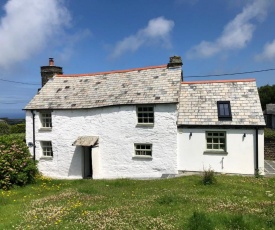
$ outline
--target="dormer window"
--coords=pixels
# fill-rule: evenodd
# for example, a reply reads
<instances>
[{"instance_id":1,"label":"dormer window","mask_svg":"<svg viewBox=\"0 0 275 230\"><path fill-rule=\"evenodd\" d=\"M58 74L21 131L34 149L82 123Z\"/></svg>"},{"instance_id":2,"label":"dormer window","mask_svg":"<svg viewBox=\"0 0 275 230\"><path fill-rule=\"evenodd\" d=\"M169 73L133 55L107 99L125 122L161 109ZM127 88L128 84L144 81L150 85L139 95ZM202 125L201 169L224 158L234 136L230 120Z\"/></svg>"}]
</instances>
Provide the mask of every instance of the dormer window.
<instances>
[{"instance_id":1,"label":"dormer window","mask_svg":"<svg viewBox=\"0 0 275 230\"><path fill-rule=\"evenodd\" d=\"M231 112L230 101L217 101L218 113L218 117L220 121L225 120L231 120L232 118Z\"/></svg>"}]
</instances>

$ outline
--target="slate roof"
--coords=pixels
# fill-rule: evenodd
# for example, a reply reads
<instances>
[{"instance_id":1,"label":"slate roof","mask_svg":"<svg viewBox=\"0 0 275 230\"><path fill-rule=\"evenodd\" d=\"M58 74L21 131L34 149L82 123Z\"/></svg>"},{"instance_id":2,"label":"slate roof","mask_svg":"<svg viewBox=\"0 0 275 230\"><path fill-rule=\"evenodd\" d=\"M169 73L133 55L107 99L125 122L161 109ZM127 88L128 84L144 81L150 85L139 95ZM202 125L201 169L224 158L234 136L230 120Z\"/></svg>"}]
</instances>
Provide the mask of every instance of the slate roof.
<instances>
[{"instance_id":1,"label":"slate roof","mask_svg":"<svg viewBox=\"0 0 275 230\"><path fill-rule=\"evenodd\" d=\"M266 104L266 107L265 114L271 114L275 115L275 104Z\"/></svg>"},{"instance_id":2,"label":"slate roof","mask_svg":"<svg viewBox=\"0 0 275 230\"><path fill-rule=\"evenodd\" d=\"M225 125L248 126L264 126L265 124L257 89L255 79L248 79L244 80L233 80L229 81L225 80L218 81L182 82L181 87L180 99L178 117L178 125L216 125L221 126ZM232 117L232 121L218 121L217 101L230 101Z\"/></svg>"},{"instance_id":3,"label":"slate roof","mask_svg":"<svg viewBox=\"0 0 275 230\"><path fill-rule=\"evenodd\" d=\"M40 91L30 102L25 108L26 110L35 109L74 109L91 108L116 105L131 104L147 104L170 103L178 103L181 78L181 67L172 67L167 68L167 65L158 66L118 71L105 72L89 74L67 75L57 75L44 86Z\"/></svg>"}]
</instances>

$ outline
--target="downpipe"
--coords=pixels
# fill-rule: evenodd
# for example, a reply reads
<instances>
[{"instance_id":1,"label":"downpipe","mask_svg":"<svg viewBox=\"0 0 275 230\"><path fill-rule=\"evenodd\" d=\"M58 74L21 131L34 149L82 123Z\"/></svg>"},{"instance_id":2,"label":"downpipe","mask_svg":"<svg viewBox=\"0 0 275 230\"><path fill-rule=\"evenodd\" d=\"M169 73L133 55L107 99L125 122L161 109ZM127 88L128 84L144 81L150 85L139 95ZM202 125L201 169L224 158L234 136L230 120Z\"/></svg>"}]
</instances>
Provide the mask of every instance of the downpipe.
<instances>
[{"instance_id":1,"label":"downpipe","mask_svg":"<svg viewBox=\"0 0 275 230\"><path fill-rule=\"evenodd\" d=\"M35 137L35 114L33 110L31 110L32 116L33 130L33 161L37 160L36 159L36 152Z\"/></svg>"}]
</instances>

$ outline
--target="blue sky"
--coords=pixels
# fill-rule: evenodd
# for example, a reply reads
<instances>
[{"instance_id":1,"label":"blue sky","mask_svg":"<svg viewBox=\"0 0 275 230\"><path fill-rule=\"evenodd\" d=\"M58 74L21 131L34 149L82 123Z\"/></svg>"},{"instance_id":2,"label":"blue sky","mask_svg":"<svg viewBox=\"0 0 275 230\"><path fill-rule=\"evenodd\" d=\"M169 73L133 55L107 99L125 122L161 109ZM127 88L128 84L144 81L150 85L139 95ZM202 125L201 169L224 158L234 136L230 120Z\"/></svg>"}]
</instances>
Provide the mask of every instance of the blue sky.
<instances>
[{"instance_id":1,"label":"blue sky","mask_svg":"<svg viewBox=\"0 0 275 230\"><path fill-rule=\"evenodd\" d=\"M231 73L275 68L275 0L269 0L172 0L139 0L135 1L123 0L46 0L0 0L0 117L12 114L24 117L22 110L35 94L41 83L40 66L48 65L48 58L53 56L56 65L63 67L64 73L84 73L124 69L164 64L168 62L170 56L179 55L183 58L183 71L186 81L199 80L256 78L258 86L275 84L275 71L229 76L202 78L187 78L187 76ZM23 84L9 82L5 80L27 83Z\"/></svg>"}]
</instances>

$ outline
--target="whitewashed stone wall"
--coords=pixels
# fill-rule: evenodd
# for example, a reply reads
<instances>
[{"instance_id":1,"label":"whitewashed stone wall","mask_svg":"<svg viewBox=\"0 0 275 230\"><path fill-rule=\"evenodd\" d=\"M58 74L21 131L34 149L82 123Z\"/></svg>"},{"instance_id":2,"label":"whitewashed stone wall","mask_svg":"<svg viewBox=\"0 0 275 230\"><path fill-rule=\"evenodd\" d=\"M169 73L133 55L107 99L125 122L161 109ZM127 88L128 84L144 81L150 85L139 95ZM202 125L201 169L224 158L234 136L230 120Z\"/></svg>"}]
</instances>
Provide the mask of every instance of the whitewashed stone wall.
<instances>
[{"instance_id":1,"label":"whitewashed stone wall","mask_svg":"<svg viewBox=\"0 0 275 230\"><path fill-rule=\"evenodd\" d=\"M153 127L137 127L136 107L131 105L123 106L117 106L93 109L69 110L54 110L52 113L52 131L42 131L38 112L36 112L35 122L36 132L36 158L39 162L39 170L45 175L58 178L82 178L82 146L71 146L78 136L99 136L99 143L98 148L93 149L93 178L97 179L104 178L135 178L160 177L164 174L177 174L177 128L176 123L177 113L175 104L159 104L154 106L155 116L155 123ZM147 159L143 158L139 159L133 158L134 154L134 143L149 143L153 145L152 155L152 159ZM53 151L53 158L43 158L40 141L52 141ZM30 111L26 111L26 138L27 142L32 142L32 115ZM31 153L33 148L30 148Z\"/></svg>"},{"instance_id":2,"label":"whitewashed stone wall","mask_svg":"<svg viewBox=\"0 0 275 230\"><path fill-rule=\"evenodd\" d=\"M185 171L202 171L210 168L217 172L226 173L249 174L254 174L255 166L255 155L256 131L252 129L219 129L215 130L211 129L178 129L178 169ZM226 131L227 150L227 154L213 154L203 153L206 149L206 141L205 132L208 131ZM264 137L263 130L259 130L258 136L259 144L259 168L263 174L264 171ZM242 137L244 133L246 133L246 137ZM192 136L190 138L190 132L192 132Z\"/></svg>"}]
</instances>

